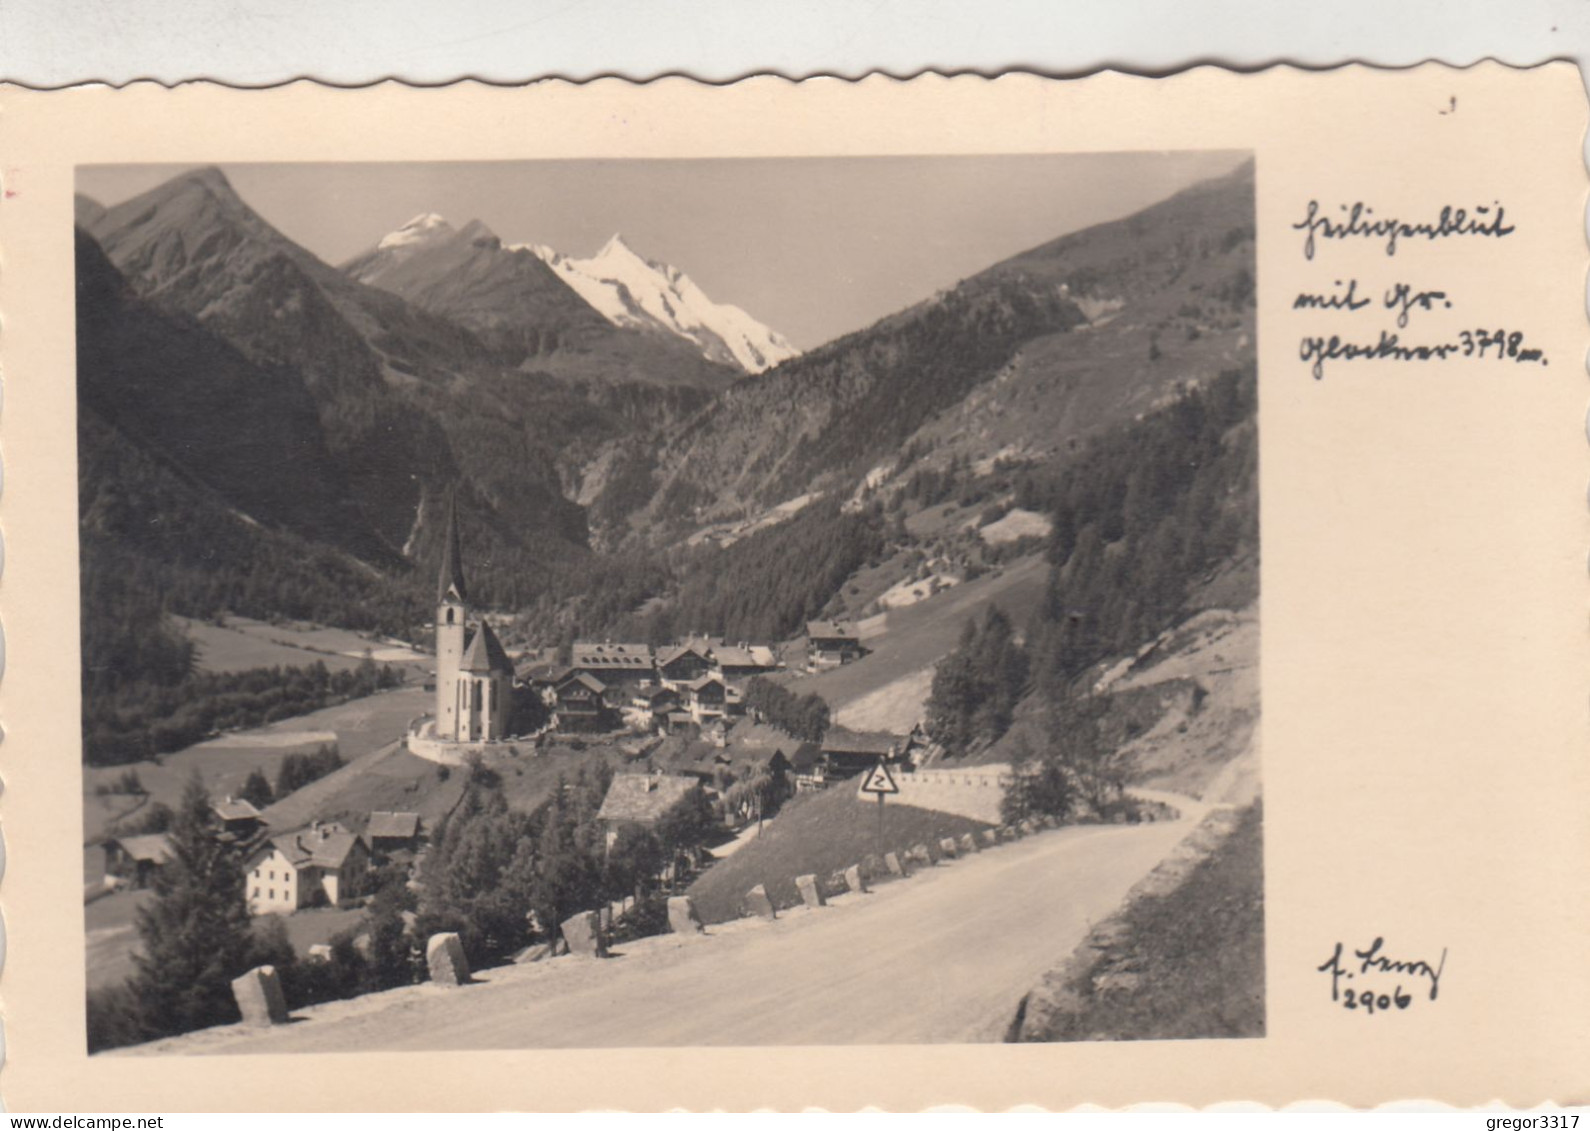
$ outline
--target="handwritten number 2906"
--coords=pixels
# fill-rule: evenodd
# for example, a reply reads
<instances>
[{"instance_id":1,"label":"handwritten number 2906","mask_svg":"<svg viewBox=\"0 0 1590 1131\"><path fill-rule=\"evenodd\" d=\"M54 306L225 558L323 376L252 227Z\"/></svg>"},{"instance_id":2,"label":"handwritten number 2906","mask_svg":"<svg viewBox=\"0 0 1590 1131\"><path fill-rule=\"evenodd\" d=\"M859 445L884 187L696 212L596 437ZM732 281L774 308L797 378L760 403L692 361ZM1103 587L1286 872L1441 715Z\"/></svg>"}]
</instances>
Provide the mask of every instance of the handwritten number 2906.
<instances>
[{"instance_id":1,"label":"handwritten number 2906","mask_svg":"<svg viewBox=\"0 0 1590 1131\"><path fill-rule=\"evenodd\" d=\"M1399 984L1391 994L1364 991L1360 992L1349 989L1344 991L1344 1008L1351 1010L1360 1008L1372 1014L1378 1010L1385 1011L1391 1009L1394 1004L1397 1009L1408 1009L1412 999L1410 995L1404 992Z\"/></svg>"}]
</instances>

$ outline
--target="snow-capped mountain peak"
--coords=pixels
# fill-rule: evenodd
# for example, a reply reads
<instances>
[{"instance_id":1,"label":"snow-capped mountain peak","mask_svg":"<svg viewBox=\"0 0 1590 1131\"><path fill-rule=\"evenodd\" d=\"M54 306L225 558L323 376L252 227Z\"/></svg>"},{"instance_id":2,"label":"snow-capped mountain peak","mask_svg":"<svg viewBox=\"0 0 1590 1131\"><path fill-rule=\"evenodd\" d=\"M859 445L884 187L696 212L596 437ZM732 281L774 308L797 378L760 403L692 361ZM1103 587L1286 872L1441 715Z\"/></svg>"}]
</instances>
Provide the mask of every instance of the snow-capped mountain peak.
<instances>
[{"instance_id":1,"label":"snow-capped mountain peak","mask_svg":"<svg viewBox=\"0 0 1590 1131\"><path fill-rule=\"evenodd\" d=\"M433 212L426 212L413 218L399 228L385 235L377 244L378 249L383 250L412 245L446 237L454 233L452 225L443 217Z\"/></svg>"},{"instance_id":2,"label":"snow-capped mountain peak","mask_svg":"<svg viewBox=\"0 0 1590 1131\"><path fill-rule=\"evenodd\" d=\"M615 232L605 243L594 258L601 259L623 256L636 259L641 258L628 246L620 232Z\"/></svg>"},{"instance_id":3,"label":"snow-capped mountain peak","mask_svg":"<svg viewBox=\"0 0 1590 1131\"><path fill-rule=\"evenodd\" d=\"M543 245L522 244L515 247L536 254L570 287L613 324L674 334L696 344L709 359L734 365L750 373L760 372L799 353L787 340L737 307L714 302L679 269L645 259L627 244L620 233L613 234L595 255L584 259L571 258Z\"/></svg>"}]
</instances>

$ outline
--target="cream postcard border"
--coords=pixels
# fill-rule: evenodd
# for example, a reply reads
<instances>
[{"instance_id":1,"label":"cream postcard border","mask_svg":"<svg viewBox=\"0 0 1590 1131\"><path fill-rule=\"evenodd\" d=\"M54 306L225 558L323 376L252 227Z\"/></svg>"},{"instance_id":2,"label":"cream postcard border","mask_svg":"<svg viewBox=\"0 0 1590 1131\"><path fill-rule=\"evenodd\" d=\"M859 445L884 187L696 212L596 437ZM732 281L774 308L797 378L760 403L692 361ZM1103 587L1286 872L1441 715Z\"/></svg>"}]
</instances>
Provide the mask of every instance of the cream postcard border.
<instances>
[{"instance_id":1,"label":"cream postcard border","mask_svg":"<svg viewBox=\"0 0 1590 1131\"><path fill-rule=\"evenodd\" d=\"M337 90L302 83L256 92L202 85L0 92L0 347L6 563L0 596L9 659L0 689L7 952L0 988L8 1046L0 1092L11 1111L862 1108L1095 1104L1435 1100L1456 1104L1590 1101L1590 764L1585 407L1584 90L1568 63L1521 72L1490 63L1467 69L1196 71L1158 80L1109 73L1062 83L1030 76L788 81L765 77L717 88L688 81ZM1268 1035L1262 1039L1048 1045L496 1051L322 1056L87 1059L83 1050L72 243L73 167L88 163L423 160L1042 152L1188 148L1253 149L1257 159L1265 841ZM1529 372L1456 365L1338 367L1317 383L1298 360L1297 292L1319 285L1290 226L1311 200L1372 200L1420 211L1502 200L1519 231L1507 248L1404 255L1408 268L1463 294L1490 324L1525 327L1554 364ZM1450 949L1440 1000L1401 1015L1367 1018L1332 1007L1317 967L1336 941L1364 944L1379 933L1413 951Z\"/></svg>"}]
</instances>

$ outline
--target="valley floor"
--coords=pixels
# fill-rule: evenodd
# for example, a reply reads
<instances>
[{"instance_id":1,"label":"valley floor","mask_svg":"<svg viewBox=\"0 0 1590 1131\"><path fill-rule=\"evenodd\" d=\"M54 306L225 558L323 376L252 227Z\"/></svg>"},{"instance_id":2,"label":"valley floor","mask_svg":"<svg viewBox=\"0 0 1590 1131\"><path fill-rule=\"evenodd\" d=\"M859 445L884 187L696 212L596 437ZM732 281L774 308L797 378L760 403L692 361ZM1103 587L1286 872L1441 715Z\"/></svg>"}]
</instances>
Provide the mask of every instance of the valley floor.
<instances>
[{"instance_id":1,"label":"valley floor","mask_svg":"<svg viewBox=\"0 0 1590 1131\"><path fill-rule=\"evenodd\" d=\"M776 921L744 920L711 928L705 937L662 936L625 945L608 960L575 958L483 971L476 985L453 989L427 984L302 1010L294 1024L267 1031L223 1027L121 1051L111 1055L316 1052L410 1049L995 1042L1002 1040L1020 999L1054 963L1075 948L1094 922L1116 910L1129 888L1167 854L1204 813L1199 804L1184 801L1182 820L1132 826L1086 826L1050 831L926 870L863 895L842 896L823 909L786 911Z\"/></svg>"}]
</instances>

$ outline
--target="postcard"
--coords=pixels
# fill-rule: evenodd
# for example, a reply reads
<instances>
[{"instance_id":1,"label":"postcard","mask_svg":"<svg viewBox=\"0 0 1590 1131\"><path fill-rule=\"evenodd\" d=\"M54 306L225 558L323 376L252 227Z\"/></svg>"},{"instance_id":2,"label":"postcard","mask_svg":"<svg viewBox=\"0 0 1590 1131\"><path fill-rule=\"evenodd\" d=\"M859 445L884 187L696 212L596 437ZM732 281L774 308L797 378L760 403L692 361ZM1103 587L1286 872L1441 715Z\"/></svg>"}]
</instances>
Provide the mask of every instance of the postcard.
<instances>
[{"instance_id":1,"label":"postcard","mask_svg":"<svg viewBox=\"0 0 1590 1131\"><path fill-rule=\"evenodd\" d=\"M1486 66L1034 77L447 86L0 90L0 324L3 582L4 1100L11 1111L755 1109L1330 1101L1542 1104L1590 1101L1590 766L1586 389L1584 91L1573 66Z\"/></svg>"}]
</instances>

